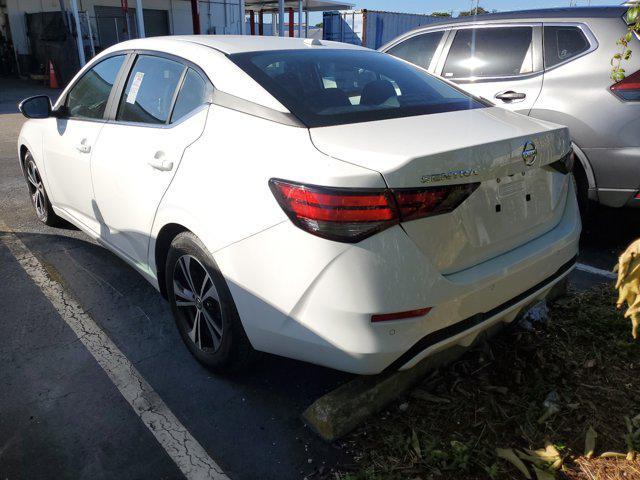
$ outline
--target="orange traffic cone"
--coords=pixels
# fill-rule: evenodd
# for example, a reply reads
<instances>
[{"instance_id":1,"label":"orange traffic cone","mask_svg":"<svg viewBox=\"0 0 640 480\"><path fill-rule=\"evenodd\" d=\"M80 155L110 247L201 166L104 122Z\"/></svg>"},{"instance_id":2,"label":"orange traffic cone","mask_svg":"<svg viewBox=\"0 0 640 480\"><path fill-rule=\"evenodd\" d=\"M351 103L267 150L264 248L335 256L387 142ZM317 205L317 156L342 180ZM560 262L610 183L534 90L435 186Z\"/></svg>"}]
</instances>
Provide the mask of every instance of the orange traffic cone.
<instances>
[{"instance_id":1,"label":"orange traffic cone","mask_svg":"<svg viewBox=\"0 0 640 480\"><path fill-rule=\"evenodd\" d=\"M53 63L50 59L49 61L49 87L53 89L59 89L60 87L57 80L56 75L56 74Z\"/></svg>"}]
</instances>

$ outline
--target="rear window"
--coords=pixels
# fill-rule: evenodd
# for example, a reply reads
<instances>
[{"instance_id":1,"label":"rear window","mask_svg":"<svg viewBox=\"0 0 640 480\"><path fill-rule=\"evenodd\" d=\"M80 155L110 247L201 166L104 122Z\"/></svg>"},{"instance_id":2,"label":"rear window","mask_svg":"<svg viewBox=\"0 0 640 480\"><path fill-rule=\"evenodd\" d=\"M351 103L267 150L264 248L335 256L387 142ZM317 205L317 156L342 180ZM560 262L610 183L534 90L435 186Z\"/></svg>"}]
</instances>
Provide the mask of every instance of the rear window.
<instances>
[{"instance_id":1,"label":"rear window","mask_svg":"<svg viewBox=\"0 0 640 480\"><path fill-rule=\"evenodd\" d=\"M232 60L259 83L308 127L317 127L473 109L486 107L482 102L413 66L382 53L363 50L308 49L253 52L229 55Z\"/></svg>"}]
</instances>

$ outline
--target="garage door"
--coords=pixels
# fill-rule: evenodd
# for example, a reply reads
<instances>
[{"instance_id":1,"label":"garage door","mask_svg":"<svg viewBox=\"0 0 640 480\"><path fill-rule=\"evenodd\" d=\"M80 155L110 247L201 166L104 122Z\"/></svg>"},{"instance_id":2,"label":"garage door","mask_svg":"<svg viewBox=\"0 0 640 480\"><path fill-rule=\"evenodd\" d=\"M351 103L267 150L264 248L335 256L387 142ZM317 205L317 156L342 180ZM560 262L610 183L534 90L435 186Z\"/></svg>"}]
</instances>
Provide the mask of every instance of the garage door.
<instances>
[{"instance_id":1,"label":"garage door","mask_svg":"<svg viewBox=\"0 0 640 480\"><path fill-rule=\"evenodd\" d=\"M104 49L119 42L138 37L135 9L129 8L126 18L123 11L120 7L96 6L94 8L98 33L98 42L100 47ZM166 10L153 9L144 9L143 11L146 37L170 35L169 27L168 14Z\"/></svg>"}]
</instances>

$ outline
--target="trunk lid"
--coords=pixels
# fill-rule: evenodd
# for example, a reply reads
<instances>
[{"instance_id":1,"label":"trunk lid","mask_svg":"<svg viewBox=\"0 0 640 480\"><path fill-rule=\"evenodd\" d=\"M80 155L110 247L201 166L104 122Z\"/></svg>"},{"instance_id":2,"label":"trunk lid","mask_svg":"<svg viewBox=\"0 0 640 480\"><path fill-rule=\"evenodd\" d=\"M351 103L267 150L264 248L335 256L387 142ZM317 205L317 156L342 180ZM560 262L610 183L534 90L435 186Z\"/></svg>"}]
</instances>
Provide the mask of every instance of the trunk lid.
<instances>
[{"instance_id":1,"label":"trunk lid","mask_svg":"<svg viewBox=\"0 0 640 480\"><path fill-rule=\"evenodd\" d=\"M564 210L569 177L545 166L562 158L571 149L567 128L496 108L480 109L310 129L311 140L320 151L335 158L380 172L390 188L415 188L481 182L476 191L454 211L450 213L403 223L403 228L416 244L443 274L454 273L490 259L540 236L558 224ZM527 165L522 152L530 142L535 145L537 155L533 164Z\"/></svg>"}]
</instances>

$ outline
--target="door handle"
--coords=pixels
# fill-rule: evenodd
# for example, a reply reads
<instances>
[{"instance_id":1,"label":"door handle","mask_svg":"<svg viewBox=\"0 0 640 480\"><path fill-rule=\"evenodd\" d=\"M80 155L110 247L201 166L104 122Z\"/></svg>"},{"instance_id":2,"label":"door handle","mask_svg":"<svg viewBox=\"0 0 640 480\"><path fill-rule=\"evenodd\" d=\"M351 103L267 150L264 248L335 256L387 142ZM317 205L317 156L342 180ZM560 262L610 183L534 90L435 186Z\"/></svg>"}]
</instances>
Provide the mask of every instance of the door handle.
<instances>
[{"instance_id":1,"label":"door handle","mask_svg":"<svg viewBox=\"0 0 640 480\"><path fill-rule=\"evenodd\" d=\"M495 98L508 103L513 101L522 100L526 99L526 94L509 90L495 94Z\"/></svg>"},{"instance_id":2,"label":"door handle","mask_svg":"<svg viewBox=\"0 0 640 480\"><path fill-rule=\"evenodd\" d=\"M155 153L155 154L153 159L147 163L153 168L160 171L169 171L173 169L173 162L166 159L163 151L159 151Z\"/></svg>"},{"instance_id":3,"label":"door handle","mask_svg":"<svg viewBox=\"0 0 640 480\"><path fill-rule=\"evenodd\" d=\"M85 138L81 140L80 144L77 145L76 148L80 153L90 153L91 151L91 146L87 144L87 139Z\"/></svg>"}]
</instances>

